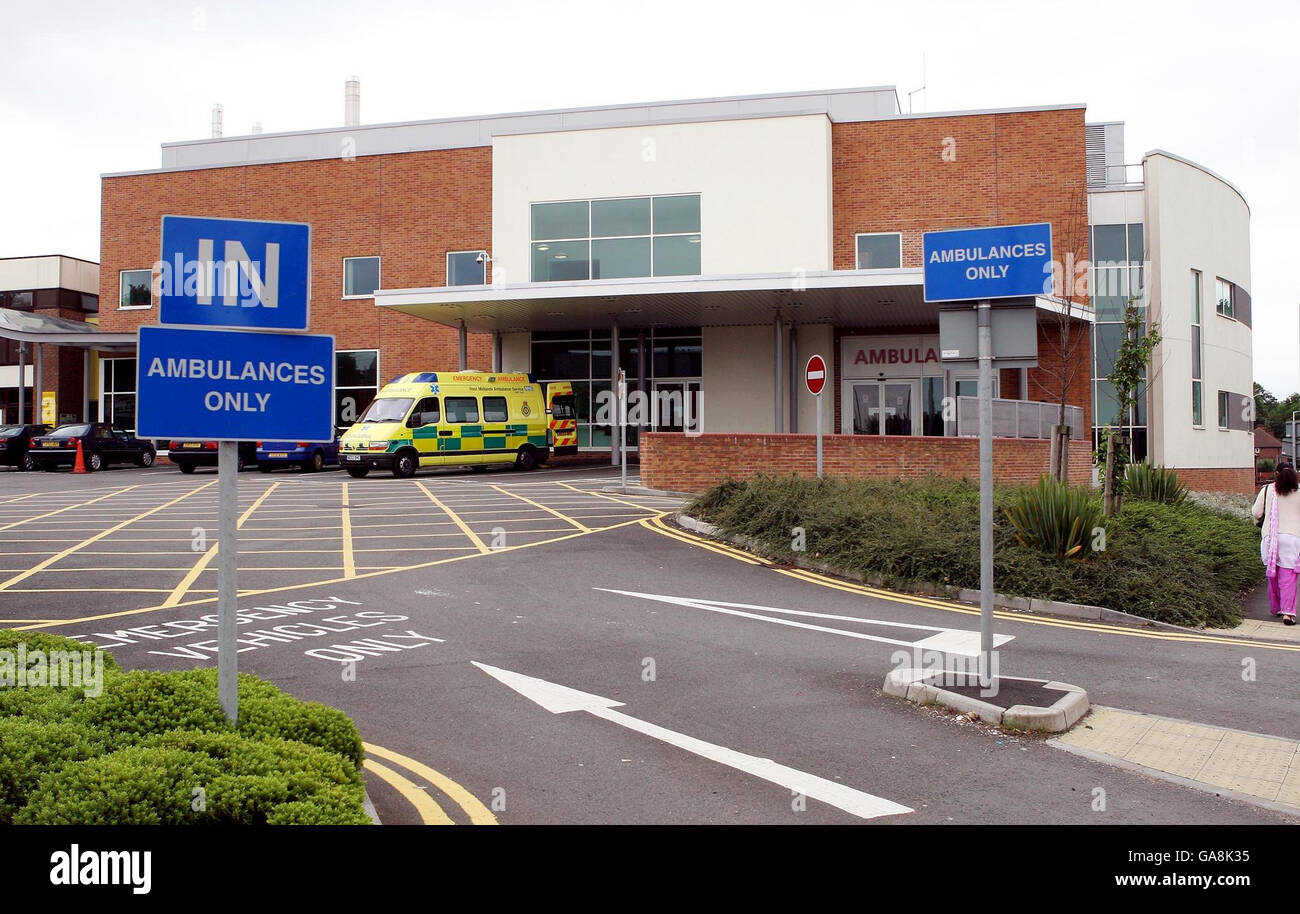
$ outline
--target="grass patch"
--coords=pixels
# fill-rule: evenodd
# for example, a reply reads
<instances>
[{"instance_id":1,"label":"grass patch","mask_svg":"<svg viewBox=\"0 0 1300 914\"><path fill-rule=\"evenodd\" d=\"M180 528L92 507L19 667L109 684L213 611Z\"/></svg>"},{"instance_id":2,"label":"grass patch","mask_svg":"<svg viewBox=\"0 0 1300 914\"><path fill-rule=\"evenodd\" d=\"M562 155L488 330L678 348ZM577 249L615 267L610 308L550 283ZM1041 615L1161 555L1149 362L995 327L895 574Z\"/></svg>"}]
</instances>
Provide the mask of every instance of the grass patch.
<instances>
[{"instance_id":1,"label":"grass patch","mask_svg":"<svg viewBox=\"0 0 1300 914\"><path fill-rule=\"evenodd\" d=\"M731 534L753 538L777 558L794 559L795 528L803 528L805 550L797 554L819 560L846 573L882 578L887 585L930 583L969 588L979 588L978 486L968 482L934 477L921 481L781 478L759 476L743 483L729 479L696 498L686 511ZM1129 500L1120 515L1106 522L1106 550L1085 552L1082 558L1062 558L1020 543L1004 509L1026 490L1007 486L995 492L995 589L1002 594L1103 606L1160 621L1183 625L1225 627L1240 621L1243 596L1264 580L1257 529L1249 522L1188 501L1175 505Z\"/></svg>"}]
</instances>

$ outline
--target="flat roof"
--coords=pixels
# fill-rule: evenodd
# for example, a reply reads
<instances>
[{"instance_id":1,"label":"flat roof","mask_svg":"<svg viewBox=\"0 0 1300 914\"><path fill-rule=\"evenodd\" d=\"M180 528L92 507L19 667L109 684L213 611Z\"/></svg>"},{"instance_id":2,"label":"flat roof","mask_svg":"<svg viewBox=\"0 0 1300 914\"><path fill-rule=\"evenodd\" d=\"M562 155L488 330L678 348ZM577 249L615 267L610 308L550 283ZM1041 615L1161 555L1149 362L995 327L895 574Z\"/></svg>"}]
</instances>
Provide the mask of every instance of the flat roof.
<instances>
[{"instance_id":1,"label":"flat roof","mask_svg":"<svg viewBox=\"0 0 1300 914\"><path fill-rule=\"evenodd\" d=\"M351 141L351 154L359 157L426 150L490 146L496 136L727 120L821 114L834 123L948 117L1085 108L1082 103L910 114L902 114L895 86L881 86L634 103L420 120L190 140L162 143L161 168L105 173L100 176L106 178L155 173L339 158L345 140Z\"/></svg>"},{"instance_id":2,"label":"flat roof","mask_svg":"<svg viewBox=\"0 0 1300 914\"><path fill-rule=\"evenodd\" d=\"M615 319L623 329L643 329L659 326L733 326L771 323L777 310L800 323L833 323L840 326L867 325L886 328L938 323L939 304L923 301L923 271L917 267L868 271L846 270L815 271L795 277L788 273L716 275L568 281L376 290L375 305L457 328L462 321L470 333L575 330L609 326ZM1043 311L1061 312L1062 303L1041 295L1035 303ZM1075 305L1073 313L1081 320L1092 321L1092 310Z\"/></svg>"}]
</instances>

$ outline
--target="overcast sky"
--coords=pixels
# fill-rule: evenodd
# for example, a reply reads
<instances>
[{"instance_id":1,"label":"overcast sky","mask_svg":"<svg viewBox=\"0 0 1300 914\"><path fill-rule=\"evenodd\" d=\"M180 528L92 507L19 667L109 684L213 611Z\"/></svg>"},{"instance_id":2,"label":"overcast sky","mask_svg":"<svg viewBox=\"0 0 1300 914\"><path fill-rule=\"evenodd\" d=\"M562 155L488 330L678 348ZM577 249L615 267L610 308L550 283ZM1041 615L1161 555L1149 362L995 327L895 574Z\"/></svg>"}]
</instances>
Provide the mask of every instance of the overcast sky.
<instances>
[{"instance_id":1,"label":"overcast sky","mask_svg":"<svg viewBox=\"0 0 1300 914\"><path fill-rule=\"evenodd\" d=\"M1124 120L1128 162L1158 147L1198 162L1232 181L1251 203L1255 378L1280 396L1300 388L1300 222L1300 69L1297 65L1300 5L1289 2L959 3L693 2L348 2L76 2L0 0L7 61L0 93L1 256L62 253L98 261L100 173L158 167L161 142L206 137L213 103L223 103L226 136L248 133L255 121L267 132L334 126L342 122L343 82L352 73L362 78L362 123L628 102L896 84L905 111L909 91L927 86L914 100L918 112L1085 102L1089 121Z\"/></svg>"}]
</instances>

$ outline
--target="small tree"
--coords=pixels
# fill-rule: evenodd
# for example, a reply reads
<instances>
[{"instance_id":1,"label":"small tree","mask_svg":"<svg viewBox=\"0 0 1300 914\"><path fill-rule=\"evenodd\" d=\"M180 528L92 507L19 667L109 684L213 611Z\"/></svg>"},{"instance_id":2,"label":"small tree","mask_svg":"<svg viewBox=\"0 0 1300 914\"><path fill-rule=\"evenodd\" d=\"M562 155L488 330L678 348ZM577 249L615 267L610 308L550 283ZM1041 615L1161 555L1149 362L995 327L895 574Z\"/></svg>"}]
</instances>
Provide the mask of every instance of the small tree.
<instances>
[{"instance_id":1,"label":"small tree","mask_svg":"<svg viewBox=\"0 0 1300 914\"><path fill-rule=\"evenodd\" d=\"M1144 311L1130 302L1126 305L1124 317L1124 337L1117 351L1113 368L1107 379L1114 387L1118 406L1114 423L1115 429L1105 435L1106 448L1104 490L1104 507L1106 516L1111 517L1120 511L1122 499L1121 487L1116 480L1116 440L1123 449L1122 462L1127 463L1130 456L1129 441L1123 430L1130 412L1135 405L1146 381L1152 353L1162 340L1158 328L1154 323L1148 325Z\"/></svg>"}]
</instances>

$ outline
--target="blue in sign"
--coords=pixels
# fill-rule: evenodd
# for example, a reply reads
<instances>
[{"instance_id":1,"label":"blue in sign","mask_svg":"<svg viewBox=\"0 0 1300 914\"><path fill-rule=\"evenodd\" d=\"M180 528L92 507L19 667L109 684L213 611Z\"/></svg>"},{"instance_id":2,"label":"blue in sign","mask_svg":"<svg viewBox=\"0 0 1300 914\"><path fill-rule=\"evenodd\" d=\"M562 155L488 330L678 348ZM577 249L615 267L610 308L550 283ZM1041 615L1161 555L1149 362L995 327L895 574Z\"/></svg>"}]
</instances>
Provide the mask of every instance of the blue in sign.
<instances>
[{"instance_id":1,"label":"blue in sign","mask_svg":"<svg viewBox=\"0 0 1300 914\"><path fill-rule=\"evenodd\" d=\"M314 442L333 441L334 340L331 336L186 329L142 325L139 330L137 360L137 435L146 438L180 438L210 440L242 440L287 439Z\"/></svg>"},{"instance_id":2,"label":"blue in sign","mask_svg":"<svg viewBox=\"0 0 1300 914\"><path fill-rule=\"evenodd\" d=\"M310 226L303 223L271 222L167 215L163 217L159 283L161 287L159 321L166 324L305 331L309 326Z\"/></svg>"},{"instance_id":3,"label":"blue in sign","mask_svg":"<svg viewBox=\"0 0 1300 914\"><path fill-rule=\"evenodd\" d=\"M929 302L953 301L1051 295L1053 282L1051 223L927 232L923 237L924 277L924 301Z\"/></svg>"}]
</instances>

